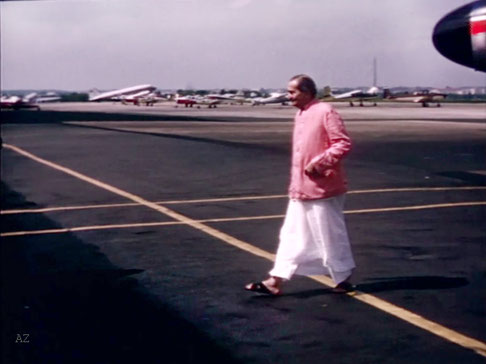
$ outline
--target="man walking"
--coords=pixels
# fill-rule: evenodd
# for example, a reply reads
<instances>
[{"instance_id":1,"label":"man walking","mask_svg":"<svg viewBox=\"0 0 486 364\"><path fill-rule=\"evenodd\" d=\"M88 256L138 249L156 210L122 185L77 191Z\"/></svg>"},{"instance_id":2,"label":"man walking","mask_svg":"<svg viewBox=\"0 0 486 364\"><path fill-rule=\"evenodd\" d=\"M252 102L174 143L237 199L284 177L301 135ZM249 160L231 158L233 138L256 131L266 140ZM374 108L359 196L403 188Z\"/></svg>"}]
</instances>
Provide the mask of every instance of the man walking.
<instances>
[{"instance_id":1,"label":"man walking","mask_svg":"<svg viewBox=\"0 0 486 364\"><path fill-rule=\"evenodd\" d=\"M289 81L287 90L289 100L298 110L295 117L289 192L289 202L284 222L280 232L280 241L274 266L266 280L246 285L245 290L272 295L281 294L281 285L295 274L302 275L330 275L336 284L333 291L337 293L344 293L353 290L350 278L355 265L349 241L343 213L344 195L347 190L347 182L340 162L351 148L351 142L340 116L331 106L316 99L316 87L314 82L308 75L296 75Z\"/></svg>"}]
</instances>

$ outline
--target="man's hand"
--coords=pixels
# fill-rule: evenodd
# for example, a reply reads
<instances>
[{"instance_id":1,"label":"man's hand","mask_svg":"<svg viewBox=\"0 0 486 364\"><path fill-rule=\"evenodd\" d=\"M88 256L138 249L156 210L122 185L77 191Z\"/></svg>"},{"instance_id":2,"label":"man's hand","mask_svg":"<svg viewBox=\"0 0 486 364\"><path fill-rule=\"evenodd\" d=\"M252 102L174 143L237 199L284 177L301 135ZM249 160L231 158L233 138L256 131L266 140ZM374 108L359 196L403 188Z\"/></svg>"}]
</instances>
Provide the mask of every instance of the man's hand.
<instances>
[{"instance_id":1,"label":"man's hand","mask_svg":"<svg viewBox=\"0 0 486 364\"><path fill-rule=\"evenodd\" d=\"M310 177L314 178L321 177L330 177L335 175L335 171L332 169L327 169L323 171L318 171L317 166L313 164L309 164L305 169L305 174Z\"/></svg>"},{"instance_id":2,"label":"man's hand","mask_svg":"<svg viewBox=\"0 0 486 364\"><path fill-rule=\"evenodd\" d=\"M315 178L320 176L320 174L317 169L315 165L311 164L309 164L305 169L305 174L310 177L314 177Z\"/></svg>"}]
</instances>

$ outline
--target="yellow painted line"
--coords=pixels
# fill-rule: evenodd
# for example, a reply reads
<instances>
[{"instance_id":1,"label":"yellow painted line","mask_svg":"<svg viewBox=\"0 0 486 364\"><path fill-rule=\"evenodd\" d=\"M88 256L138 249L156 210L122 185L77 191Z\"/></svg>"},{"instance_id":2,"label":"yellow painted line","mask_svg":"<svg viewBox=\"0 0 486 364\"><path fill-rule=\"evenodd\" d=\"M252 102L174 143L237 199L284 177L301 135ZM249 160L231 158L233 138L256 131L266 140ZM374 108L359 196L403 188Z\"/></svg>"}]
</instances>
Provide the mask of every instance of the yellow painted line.
<instances>
[{"instance_id":1,"label":"yellow painted line","mask_svg":"<svg viewBox=\"0 0 486 364\"><path fill-rule=\"evenodd\" d=\"M31 213L40 213L60 211L80 210L87 209L112 208L117 207L124 207L143 206L138 203L118 203L116 204L85 205L76 206L58 207L31 209L20 209L4 210L0 211L1 215ZM168 201L159 201L153 202L160 205L177 204L183 204L206 203L216 202L235 201L253 200L270 199L276 199L285 197L289 197L286 195L270 195L268 196L256 196L234 197L223 198L203 199L188 200Z\"/></svg>"},{"instance_id":2,"label":"yellow painted line","mask_svg":"<svg viewBox=\"0 0 486 364\"><path fill-rule=\"evenodd\" d=\"M35 213L40 213L62 211L66 211L90 209L97 209L121 207L127 207L142 206L138 203L118 203L114 204L84 205L75 206L30 209L23 209L1 210L0 215ZM463 186L461 187L440 187L406 188L371 189L369 190L356 190L350 191L346 194L361 194L384 193L409 192L428 192L447 191L451 190L458 191L463 191L486 190L486 187L482 186ZM288 198L288 195L265 195L263 196L252 196L234 197L214 198L187 200L178 200L158 201L153 203L161 205L184 204L205 203L243 201L250 200L256 200L275 199Z\"/></svg>"},{"instance_id":3,"label":"yellow painted line","mask_svg":"<svg viewBox=\"0 0 486 364\"><path fill-rule=\"evenodd\" d=\"M0 233L0 237L5 237L48 234L74 232L94 230L116 229L142 227L161 226L166 226L184 224L184 222L152 222L150 223L113 224L107 225L83 226L79 227L39 230L10 232ZM443 204L412 206L369 209L354 210L344 211L344 214L352 214L375 213L413 210L460 207L481 206L486 205L486 201L484 202L467 202ZM233 222L259 220L280 219L285 217L285 215L280 214L278 215L271 215L253 216L226 218L215 218L199 220L192 220L199 223Z\"/></svg>"},{"instance_id":4,"label":"yellow painted line","mask_svg":"<svg viewBox=\"0 0 486 364\"><path fill-rule=\"evenodd\" d=\"M472 350L482 356L486 357L486 343L467 336L427 319L422 316L417 314L372 295L358 291L346 293L353 298L369 305L416 326L456 344ZM333 284L332 280L325 276L311 276L310 278L325 285L330 286Z\"/></svg>"},{"instance_id":5,"label":"yellow painted line","mask_svg":"<svg viewBox=\"0 0 486 364\"><path fill-rule=\"evenodd\" d=\"M18 147L8 144L3 144L4 148L14 151L41 164L48 166L54 169L65 173L79 179L132 201L157 211L176 220L184 223L207 234L245 251L251 252L252 254L266 258L273 257L274 255L231 236L187 217L163 206L158 205L133 194L102 182L73 170L51 162L36 156Z\"/></svg>"},{"instance_id":6,"label":"yellow painted line","mask_svg":"<svg viewBox=\"0 0 486 364\"><path fill-rule=\"evenodd\" d=\"M272 195L258 196L257 195L253 196L231 197L215 198L202 199L188 200L162 201L158 203L165 204L186 204L201 203L224 202L242 201L251 200L275 199L288 198L288 195Z\"/></svg>"},{"instance_id":7,"label":"yellow painted line","mask_svg":"<svg viewBox=\"0 0 486 364\"><path fill-rule=\"evenodd\" d=\"M40 230L24 231L6 232L0 234L0 237L8 237L23 236L32 235L55 234L96 230L102 230L113 229L128 228L147 227L162 226L184 224L181 222L172 221L168 222L161 222L145 223L123 224L96 225L94 226L85 226L68 228L48 229Z\"/></svg>"},{"instance_id":8,"label":"yellow painted line","mask_svg":"<svg viewBox=\"0 0 486 364\"><path fill-rule=\"evenodd\" d=\"M481 206L486 205L486 201L475 201L471 202L449 203L438 204L422 205L411 206L395 207L384 208L368 209L351 210L343 212L346 214L351 214L374 213L389 212L404 211L417 210L430 209L445 208L462 207Z\"/></svg>"},{"instance_id":9,"label":"yellow painted line","mask_svg":"<svg viewBox=\"0 0 486 364\"><path fill-rule=\"evenodd\" d=\"M90 226L85 226L66 228L49 229L37 230L17 231L0 233L0 237L10 237L36 235L51 234L57 234L73 232L77 232L97 230L122 229L132 228L149 227L171 226L185 224L185 222L179 221L170 221L168 222L155 222L141 223L119 224L96 225ZM257 220L281 218L284 216L282 215L270 215L268 216L242 217L236 218L221 218L198 220L193 221L201 223L220 222L227 222L242 221Z\"/></svg>"},{"instance_id":10,"label":"yellow painted line","mask_svg":"<svg viewBox=\"0 0 486 364\"><path fill-rule=\"evenodd\" d=\"M167 208L146 200L140 197L67 168L38 157L13 145L5 144L4 147L43 164L123 197L151 208L205 233L240 249L249 252L254 255L262 257L271 261L275 261L275 255L206 225L200 222L193 220ZM486 344L480 341L462 334L436 323L405 309L392 304L372 295L357 291L354 295L348 294L352 297L390 314L458 345L474 351L479 354L486 357ZM314 276L311 278L327 286L333 286L332 282L329 278L322 276Z\"/></svg>"},{"instance_id":11,"label":"yellow painted line","mask_svg":"<svg viewBox=\"0 0 486 364\"><path fill-rule=\"evenodd\" d=\"M399 211L418 210L426 209L447 208L463 207L480 206L486 206L486 201L476 201L472 202L446 203L442 204L420 205L413 206L395 207L384 208L368 209L352 210L344 211L344 214L359 214L370 213L393 212ZM197 220L200 222L226 222L243 221L256 220L273 219L284 218L285 215L280 214L278 215L267 215L246 217L226 218L217 218L201 220Z\"/></svg>"},{"instance_id":12,"label":"yellow painted line","mask_svg":"<svg viewBox=\"0 0 486 364\"><path fill-rule=\"evenodd\" d=\"M81 210L88 209L98 209L119 207L142 206L137 203L119 203L117 204L110 204L88 205L77 206L55 207L48 208L26 209L20 209L4 210L0 211L0 215L22 214L33 213L41 213L61 211Z\"/></svg>"},{"instance_id":13,"label":"yellow painted line","mask_svg":"<svg viewBox=\"0 0 486 364\"><path fill-rule=\"evenodd\" d=\"M459 191L472 190L486 190L486 186L459 186L457 187L433 187L399 188L374 189L364 190L353 190L348 192L348 194L359 194L380 193L386 193L409 192L431 192L444 191L455 190Z\"/></svg>"}]
</instances>

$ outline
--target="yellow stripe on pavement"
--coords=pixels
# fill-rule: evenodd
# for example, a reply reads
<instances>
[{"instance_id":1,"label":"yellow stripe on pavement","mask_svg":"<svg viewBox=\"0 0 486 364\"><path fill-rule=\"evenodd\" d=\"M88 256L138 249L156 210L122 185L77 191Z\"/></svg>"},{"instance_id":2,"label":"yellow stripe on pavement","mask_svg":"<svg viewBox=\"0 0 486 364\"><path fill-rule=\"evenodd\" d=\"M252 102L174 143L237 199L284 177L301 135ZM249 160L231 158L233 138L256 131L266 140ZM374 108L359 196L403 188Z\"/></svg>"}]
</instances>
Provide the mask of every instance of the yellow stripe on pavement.
<instances>
[{"instance_id":1,"label":"yellow stripe on pavement","mask_svg":"<svg viewBox=\"0 0 486 364\"><path fill-rule=\"evenodd\" d=\"M343 212L346 214L352 214L375 213L387 212L406 211L416 210L431 209L443 208L462 207L481 206L486 205L486 201L475 201L471 202L447 203L440 204L418 205L414 206L392 207L384 208L366 209L350 210Z\"/></svg>"},{"instance_id":2,"label":"yellow stripe on pavement","mask_svg":"<svg viewBox=\"0 0 486 364\"><path fill-rule=\"evenodd\" d=\"M97 225L66 228L49 229L6 232L0 234L0 237L10 237L34 235L53 234L57 234L73 232L78 232L96 230L119 229L150 227L169 226L185 224L185 222L179 221L170 221L168 222L154 222L142 223L120 224ZM284 215L270 215L268 216L242 217L236 218L219 218L199 220L193 220L199 223L224 222L243 221L257 220L281 218Z\"/></svg>"},{"instance_id":3,"label":"yellow stripe on pavement","mask_svg":"<svg viewBox=\"0 0 486 364\"><path fill-rule=\"evenodd\" d=\"M30 209L23 209L1 210L0 215L33 213L43 213L47 212L66 211L92 209L141 206L139 203L116 203L112 204L86 205L73 206ZM384 193L411 192L429 192L448 191L452 190L457 191L465 191L486 190L486 187L482 186L462 186L460 187L436 187L402 188L375 189L363 190L353 190L348 192L347 194L361 194ZM185 200L177 200L159 201L154 203L162 205L183 204L207 203L220 202L228 202L254 200L277 199L288 198L288 195L268 195L260 196L256 195L254 196L231 197Z\"/></svg>"},{"instance_id":4,"label":"yellow stripe on pavement","mask_svg":"<svg viewBox=\"0 0 486 364\"><path fill-rule=\"evenodd\" d=\"M0 237L6 237L32 235L51 234L59 233L76 232L94 230L114 229L127 228L143 227L160 226L167 226L181 224L185 222L153 222L149 223L142 223L120 224L85 226L69 228L50 229L27 231L20 231L0 233ZM390 212L427 209L446 208L460 207L481 206L486 205L486 202L463 202L459 203L440 204L384 208L352 210L344 211L344 214L358 214L371 213ZM280 214L278 215L270 215L228 218L215 218L199 220L192 220L199 223L224 222L233 222L258 220L279 219L284 217L285 215Z\"/></svg>"},{"instance_id":5,"label":"yellow stripe on pavement","mask_svg":"<svg viewBox=\"0 0 486 364\"><path fill-rule=\"evenodd\" d=\"M82 174L68 168L59 165L38 157L28 152L10 144L4 144L4 147L40 163L89 183L135 202L146 206L172 218L177 221L181 222L240 249L274 262L275 255L206 225L200 222L191 219L167 208L146 200L140 197ZM403 308L399 307L372 295L361 292L357 292L357 294L350 296L412 324L456 344L472 350L481 355L486 357L486 344L480 341L462 334L427 319ZM332 282L329 278L322 276L314 276L313 279L327 286L333 286Z\"/></svg>"}]
</instances>

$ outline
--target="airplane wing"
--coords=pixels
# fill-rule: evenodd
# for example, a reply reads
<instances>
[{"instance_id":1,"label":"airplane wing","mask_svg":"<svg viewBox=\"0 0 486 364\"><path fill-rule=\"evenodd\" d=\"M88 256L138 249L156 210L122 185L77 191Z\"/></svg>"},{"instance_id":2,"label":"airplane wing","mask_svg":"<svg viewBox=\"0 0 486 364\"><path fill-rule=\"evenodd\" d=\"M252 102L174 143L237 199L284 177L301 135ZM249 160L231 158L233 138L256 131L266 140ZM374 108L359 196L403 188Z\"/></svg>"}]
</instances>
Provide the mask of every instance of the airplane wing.
<instances>
[{"instance_id":1,"label":"airplane wing","mask_svg":"<svg viewBox=\"0 0 486 364\"><path fill-rule=\"evenodd\" d=\"M430 101L428 97L422 96L418 97L417 97L413 99L413 102L416 103L421 103Z\"/></svg>"},{"instance_id":2,"label":"airplane wing","mask_svg":"<svg viewBox=\"0 0 486 364\"><path fill-rule=\"evenodd\" d=\"M344 99L356 97L359 94L363 92L360 90L354 90L352 91L337 95L334 95L334 99Z\"/></svg>"},{"instance_id":3,"label":"airplane wing","mask_svg":"<svg viewBox=\"0 0 486 364\"><path fill-rule=\"evenodd\" d=\"M151 85L146 84L144 85L138 85L106 92L95 94L97 93L90 93L89 101L96 101L109 100L115 98L120 98L123 96L131 95L146 91L152 92L157 88ZM96 89L92 91L97 91Z\"/></svg>"}]
</instances>

